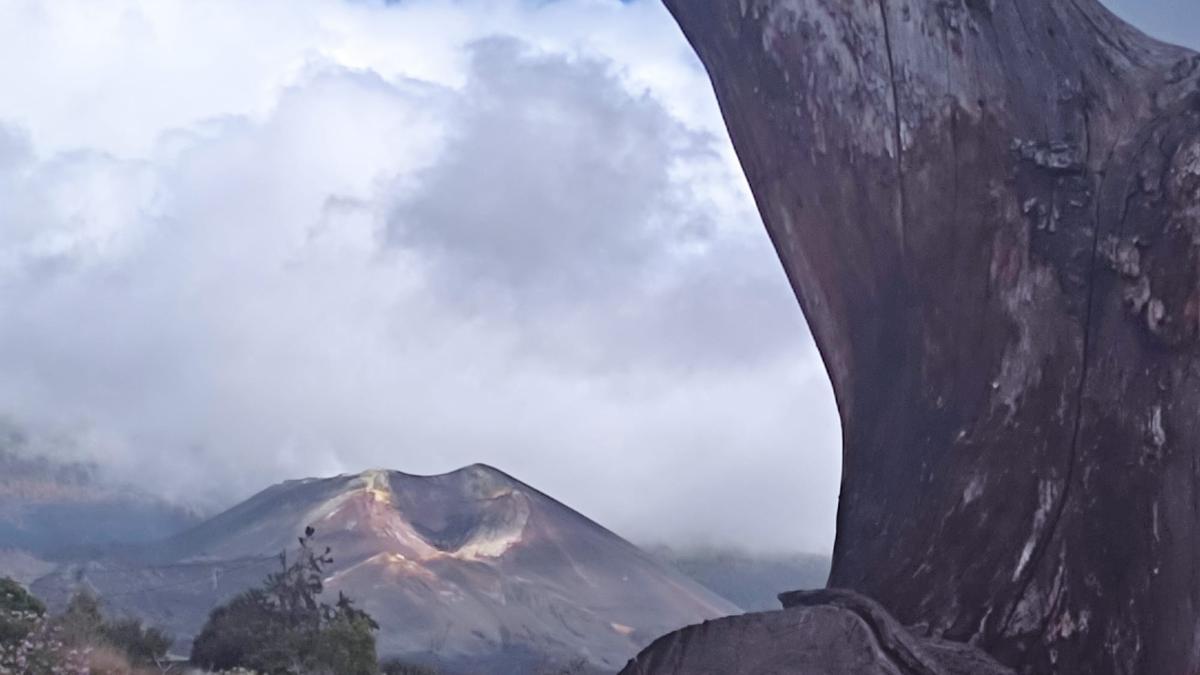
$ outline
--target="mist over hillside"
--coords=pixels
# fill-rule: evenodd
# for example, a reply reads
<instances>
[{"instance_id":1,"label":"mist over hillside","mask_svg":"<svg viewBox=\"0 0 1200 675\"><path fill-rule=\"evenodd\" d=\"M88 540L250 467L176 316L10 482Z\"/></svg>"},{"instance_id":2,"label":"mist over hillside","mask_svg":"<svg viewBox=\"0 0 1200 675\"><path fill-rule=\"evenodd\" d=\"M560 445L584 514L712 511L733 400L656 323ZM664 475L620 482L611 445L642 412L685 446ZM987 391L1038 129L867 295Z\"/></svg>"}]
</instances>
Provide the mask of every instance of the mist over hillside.
<instances>
[{"instance_id":1,"label":"mist over hillside","mask_svg":"<svg viewBox=\"0 0 1200 675\"><path fill-rule=\"evenodd\" d=\"M109 479L97 463L54 459L33 447L25 436L11 427L0 426L0 549L19 549L29 555L53 559L88 557L109 545L144 543L163 538L198 522L200 516L193 510L167 501L135 486ZM17 569L19 557L11 555L0 559L0 573L9 565ZM30 569L27 559L20 567Z\"/></svg>"},{"instance_id":2,"label":"mist over hillside","mask_svg":"<svg viewBox=\"0 0 1200 675\"><path fill-rule=\"evenodd\" d=\"M829 555L806 553L755 552L733 548L712 547L676 548L660 545L646 548L654 555L667 562L686 575L747 611L764 611L780 608L778 595L783 592L825 587L831 561Z\"/></svg>"}]
</instances>

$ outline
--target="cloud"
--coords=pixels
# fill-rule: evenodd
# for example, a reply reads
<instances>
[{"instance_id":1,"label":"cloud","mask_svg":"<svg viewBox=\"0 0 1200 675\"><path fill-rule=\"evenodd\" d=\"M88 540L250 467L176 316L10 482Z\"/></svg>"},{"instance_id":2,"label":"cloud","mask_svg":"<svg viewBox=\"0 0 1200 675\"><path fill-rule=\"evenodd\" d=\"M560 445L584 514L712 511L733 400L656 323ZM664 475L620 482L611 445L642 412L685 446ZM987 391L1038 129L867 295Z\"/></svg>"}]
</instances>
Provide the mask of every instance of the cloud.
<instances>
[{"instance_id":1,"label":"cloud","mask_svg":"<svg viewBox=\"0 0 1200 675\"><path fill-rule=\"evenodd\" d=\"M430 264L438 297L461 311L490 319L525 322L524 338L539 355L553 353L568 366L607 369L633 364L645 368L702 364L707 368L772 359L793 348L804 329L793 300L748 207L723 208L707 195L734 187L738 180L716 150L718 137L686 127L649 94L629 95L605 62L537 54L513 39L493 39L471 45L470 78L453 105L458 112L438 162L416 175L418 188L405 193L389 214L388 243L415 253ZM749 324L767 330L744 331Z\"/></svg>"},{"instance_id":2,"label":"cloud","mask_svg":"<svg viewBox=\"0 0 1200 675\"><path fill-rule=\"evenodd\" d=\"M687 162L711 161L704 141L670 116L649 96L632 97L620 87L602 62L522 55L522 45L510 39L492 39L471 46L470 79L462 94L454 139L439 162L422 176L423 190L397 207L391 232L397 242L433 252L450 276L512 289L524 300L568 301L583 293L593 295L637 285L662 240L678 240L690 226L698 239L709 225L707 216L688 203L687 183L673 179L671 172Z\"/></svg>"},{"instance_id":3,"label":"cloud","mask_svg":"<svg viewBox=\"0 0 1200 675\"><path fill-rule=\"evenodd\" d=\"M113 1L65 10L33 4L0 8L0 52L28 49L35 73L0 65L0 86L15 92L0 108L0 414L37 433L79 439L61 451L99 457L108 472L174 498L218 505L278 480L381 466L425 474L483 460L511 472L626 535L641 540L740 544L758 548L824 549L831 543L838 476L838 429L827 379L731 153L702 71L662 8L652 3L413 2L394 5L332 2L194 3ZM89 34L86 24L123 31L124 40Z\"/></svg>"}]
</instances>

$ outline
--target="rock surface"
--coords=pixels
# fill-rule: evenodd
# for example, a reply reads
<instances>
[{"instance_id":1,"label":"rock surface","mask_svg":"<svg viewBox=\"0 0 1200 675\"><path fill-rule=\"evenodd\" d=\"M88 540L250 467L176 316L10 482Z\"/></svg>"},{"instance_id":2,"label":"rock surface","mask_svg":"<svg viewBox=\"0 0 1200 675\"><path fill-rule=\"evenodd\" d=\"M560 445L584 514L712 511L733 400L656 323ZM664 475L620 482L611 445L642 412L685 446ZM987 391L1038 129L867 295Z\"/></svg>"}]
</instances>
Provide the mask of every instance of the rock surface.
<instances>
[{"instance_id":1,"label":"rock surface","mask_svg":"<svg viewBox=\"0 0 1200 675\"><path fill-rule=\"evenodd\" d=\"M780 596L786 606L783 610L753 613L710 621L678 631L656 641L627 665L620 675L1012 675L1012 671L997 664L981 652L969 646L938 640L921 640L912 635L875 602L849 591L821 591Z\"/></svg>"},{"instance_id":2,"label":"rock surface","mask_svg":"<svg viewBox=\"0 0 1200 675\"><path fill-rule=\"evenodd\" d=\"M1200 671L1200 350L1200 56L1154 41L1117 19L1096 0L664 0L708 70L733 141L767 227L812 328L833 383L844 434L843 481L830 583L875 597L901 621L935 635L976 643L1023 673L1196 673Z\"/></svg>"}]
</instances>

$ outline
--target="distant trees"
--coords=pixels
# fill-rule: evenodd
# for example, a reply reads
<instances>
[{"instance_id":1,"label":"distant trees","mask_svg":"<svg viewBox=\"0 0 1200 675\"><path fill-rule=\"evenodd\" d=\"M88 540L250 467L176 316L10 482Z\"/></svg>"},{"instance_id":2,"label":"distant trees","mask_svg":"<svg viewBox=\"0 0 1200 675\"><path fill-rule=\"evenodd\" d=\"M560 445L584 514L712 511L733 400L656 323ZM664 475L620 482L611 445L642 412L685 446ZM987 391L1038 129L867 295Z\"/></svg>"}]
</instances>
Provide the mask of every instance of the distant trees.
<instances>
[{"instance_id":1,"label":"distant trees","mask_svg":"<svg viewBox=\"0 0 1200 675\"><path fill-rule=\"evenodd\" d=\"M321 602L324 570L332 561L330 548L319 554L310 547L314 531L310 526L299 540L300 549L296 557L290 561L285 552L280 554L280 571L269 575L262 586L240 593L227 603L215 609L194 642L191 660L196 665L215 670L245 668L269 675L377 675L380 671L376 654L375 632L379 627L373 619L341 594L335 604Z\"/></svg>"},{"instance_id":2,"label":"distant trees","mask_svg":"<svg viewBox=\"0 0 1200 675\"><path fill-rule=\"evenodd\" d=\"M159 629L144 627L140 621L130 618L106 620L97 599L87 592L75 594L64 613L48 618L44 604L11 579L0 579L0 675L73 675L79 673L111 675L139 672L158 672L166 663L166 653L173 640Z\"/></svg>"},{"instance_id":3,"label":"distant trees","mask_svg":"<svg viewBox=\"0 0 1200 675\"><path fill-rule=\"evenodd\" d=\"M376 653L375 632L379 627L373 619L340 593L335 603L321 602L324 570L333 562L328 547L320 555L309 547L314 531L307 527L298 555L290 561L285 552L280 554L280 570L267 576L262 586L245 591L212 612L204 628L194 642L192 661L198 666L217 671L253 672L262 675L381 675ZM85 591L73 596L63 613L49 618L44 605L15 581L0 578L0 675L138 675L170 671L167 655L172 637L133 618L106 619L97 597ZM385 674L423 675L431 671L400 669L398 664L389 664Z\"/></svg>"}]
</instances>

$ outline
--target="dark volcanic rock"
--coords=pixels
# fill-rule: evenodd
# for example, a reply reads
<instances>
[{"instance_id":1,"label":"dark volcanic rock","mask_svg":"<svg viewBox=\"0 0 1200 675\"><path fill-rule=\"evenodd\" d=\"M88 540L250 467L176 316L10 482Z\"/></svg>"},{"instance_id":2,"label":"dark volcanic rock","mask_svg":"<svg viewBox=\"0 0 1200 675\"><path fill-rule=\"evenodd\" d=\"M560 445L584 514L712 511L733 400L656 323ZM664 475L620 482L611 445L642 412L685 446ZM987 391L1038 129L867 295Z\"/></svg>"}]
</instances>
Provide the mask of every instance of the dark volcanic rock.
<instances>
[{"instance_id":1,"label":"dark volcanic rock","mask_svg":"<svg viewBox=\"0 0 1200 675\"><path fill-rule=\"evenodd\" d=\"M1012 675L1010 671L971 646L940 640L922 640L911 634L875 602L849 591L819 591L815 592L783 594L785 609L724 618L685 628L657 640L627 665L620 675Z\"/></svg>"},{"instance_id":2,"label":"dark volcanic rock","mask_svg":"<svg viewBox=\"0 0 1200 675\"><path fill-rule=\"evenodd\" d=\"M844 432L843 477L830 583L874 597L904 623L979 646L1024 673L1200 673L1200 270L1200 55L1143 36L1092 0L664 0L708 70L738 157L831 376Z\"/></svg>"}]
</instances>

